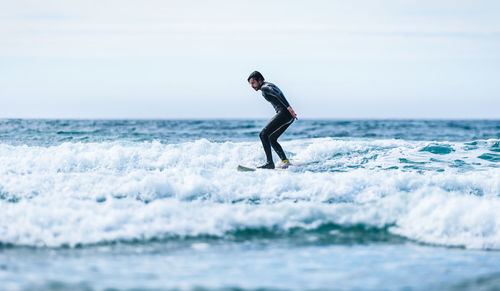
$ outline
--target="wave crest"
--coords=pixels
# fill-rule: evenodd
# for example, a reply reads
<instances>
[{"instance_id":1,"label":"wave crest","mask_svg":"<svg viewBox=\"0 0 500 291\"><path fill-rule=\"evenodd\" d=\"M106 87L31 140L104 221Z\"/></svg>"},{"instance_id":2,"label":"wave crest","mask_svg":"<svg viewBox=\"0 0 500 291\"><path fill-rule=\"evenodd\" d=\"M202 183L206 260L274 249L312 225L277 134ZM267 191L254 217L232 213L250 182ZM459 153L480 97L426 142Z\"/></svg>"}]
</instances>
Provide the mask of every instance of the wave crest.
<instances>
[{"instance_id":1,"label":"wave crest","mask_svg":"<svg viewBox=\"0 0 500 291\"><path fill-rule=\"evenodd\" d=\"M341 233L356 225L382 230L420 242L485 249L500 249L500 215L496 213L500 206L500 171L497 161L478 158L496 148L498 140L479 141L474 143L443 143L438 147L454 149L443 155L421 150L437 143L391 140L340 140L323 138L285 142L284 147L289 150L295 166L285 171L260 171L244 174L234 170L237 164L255 165L264 157L259 143L216 143L206 140L177 144L164 144L157 142L131 143L67 143L50 147L13 146L0 144L0 198L1 214L0 241L7 244L37 246L72 246L114 241L148 240L158 238L211 236L226 238L231 234L260 229L278 233L290 233L293 229L314 230L326 225L339 225Z\"/></svg>"}]
</instances>

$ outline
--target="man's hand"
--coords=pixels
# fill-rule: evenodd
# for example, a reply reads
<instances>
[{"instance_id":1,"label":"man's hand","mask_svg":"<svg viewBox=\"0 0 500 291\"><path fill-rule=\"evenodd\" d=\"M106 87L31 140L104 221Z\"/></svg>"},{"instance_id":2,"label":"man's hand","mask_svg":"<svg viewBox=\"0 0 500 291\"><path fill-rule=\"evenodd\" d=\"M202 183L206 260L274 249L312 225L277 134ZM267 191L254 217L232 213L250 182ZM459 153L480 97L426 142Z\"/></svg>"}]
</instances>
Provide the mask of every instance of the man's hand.
<instances>
[{"instance_id":1,"label":"man's hand","mask_svg":"<svg viewBox=\"0 0 500 291\"><path fill-rule=\"evenodd\" d=\"M291 113L292 117L296 119L297 121L298 119L298 118L296 114L292 108L290 107L287 108L290 113Z\"/></svg>"}]
</instances>

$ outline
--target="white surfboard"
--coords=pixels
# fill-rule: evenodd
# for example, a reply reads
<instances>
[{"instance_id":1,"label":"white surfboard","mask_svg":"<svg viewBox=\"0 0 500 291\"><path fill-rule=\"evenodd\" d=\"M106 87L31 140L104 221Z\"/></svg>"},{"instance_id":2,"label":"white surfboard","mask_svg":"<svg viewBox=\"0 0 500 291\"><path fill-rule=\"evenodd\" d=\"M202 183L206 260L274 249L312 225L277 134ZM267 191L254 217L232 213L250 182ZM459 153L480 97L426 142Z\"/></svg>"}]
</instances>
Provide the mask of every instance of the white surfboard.
<instances>
[{"instance_id":1,"label":"white surfboard","mask_svg":"<svg viewBox=\"0 0 500 291\"><path fill-rule=\"evenodd\" d=\"M237 170L243 172L247 172L256 171L257 169L252 167L242 166L243 165L238 165ZM279 165L274 169L277 170L284 170L286 169L291 165L289 164L285 165Z\"/></svg>"}]
</instances>

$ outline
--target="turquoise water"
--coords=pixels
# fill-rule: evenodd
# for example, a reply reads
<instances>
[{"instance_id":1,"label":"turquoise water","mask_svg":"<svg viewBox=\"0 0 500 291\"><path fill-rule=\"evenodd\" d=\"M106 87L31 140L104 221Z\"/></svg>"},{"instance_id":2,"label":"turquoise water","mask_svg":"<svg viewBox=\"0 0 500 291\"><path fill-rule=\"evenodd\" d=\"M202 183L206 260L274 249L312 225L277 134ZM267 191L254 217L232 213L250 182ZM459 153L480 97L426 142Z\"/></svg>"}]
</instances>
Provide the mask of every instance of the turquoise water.
<instances>
[{"instance_id":1,"label":"turquoise water","mask_svg":"<svg viewBox=\"0 0 500 291\"><path fill-rule=\"evenodd\" d=\"M288 170L236 172L237 164L256 166L265 160L257 134L266 122L261 120L0 120L0 284L2 290L394 290L494 290L500 287L500 121L393 120L302 120L295 122L280 140L293 164Z\"/></svg>"}]
</instances>

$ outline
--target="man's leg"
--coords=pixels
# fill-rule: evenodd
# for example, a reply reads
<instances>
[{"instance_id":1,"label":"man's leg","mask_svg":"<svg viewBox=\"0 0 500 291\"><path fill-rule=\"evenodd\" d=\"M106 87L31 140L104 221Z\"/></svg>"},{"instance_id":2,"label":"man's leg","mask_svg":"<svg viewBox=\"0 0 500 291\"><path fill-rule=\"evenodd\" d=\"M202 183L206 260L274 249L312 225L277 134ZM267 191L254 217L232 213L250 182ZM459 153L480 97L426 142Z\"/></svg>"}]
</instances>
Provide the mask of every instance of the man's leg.
<instances>
[{"instance_id":1,"label":"man's leg","mask_svg":"<svg viewBox=\"0 0 500 291\"><path fill-rule=\"evenodd\" d=\"M266 165L269 165L269 168L274 168L274 163L272 158L271 145L271 134L279 129L279 128L282 124L281 116L277 113L267 124L262 130L259 135L266 155L267 163Z\"/></svg>"},{"instance_id":2,"label":"man's leg","mask_svg":"<svg viewBox=\"0 0 500 291\"><path fill-rule=\"evenodd\" d=\"M293 120L293 117L291 120L284 124L271 134L270 139L270 141L271 145L282 161L287 160L287 158L281 146L278 142L277 140L288 127L292 124Z\"/></svg>"}]
</instances>

